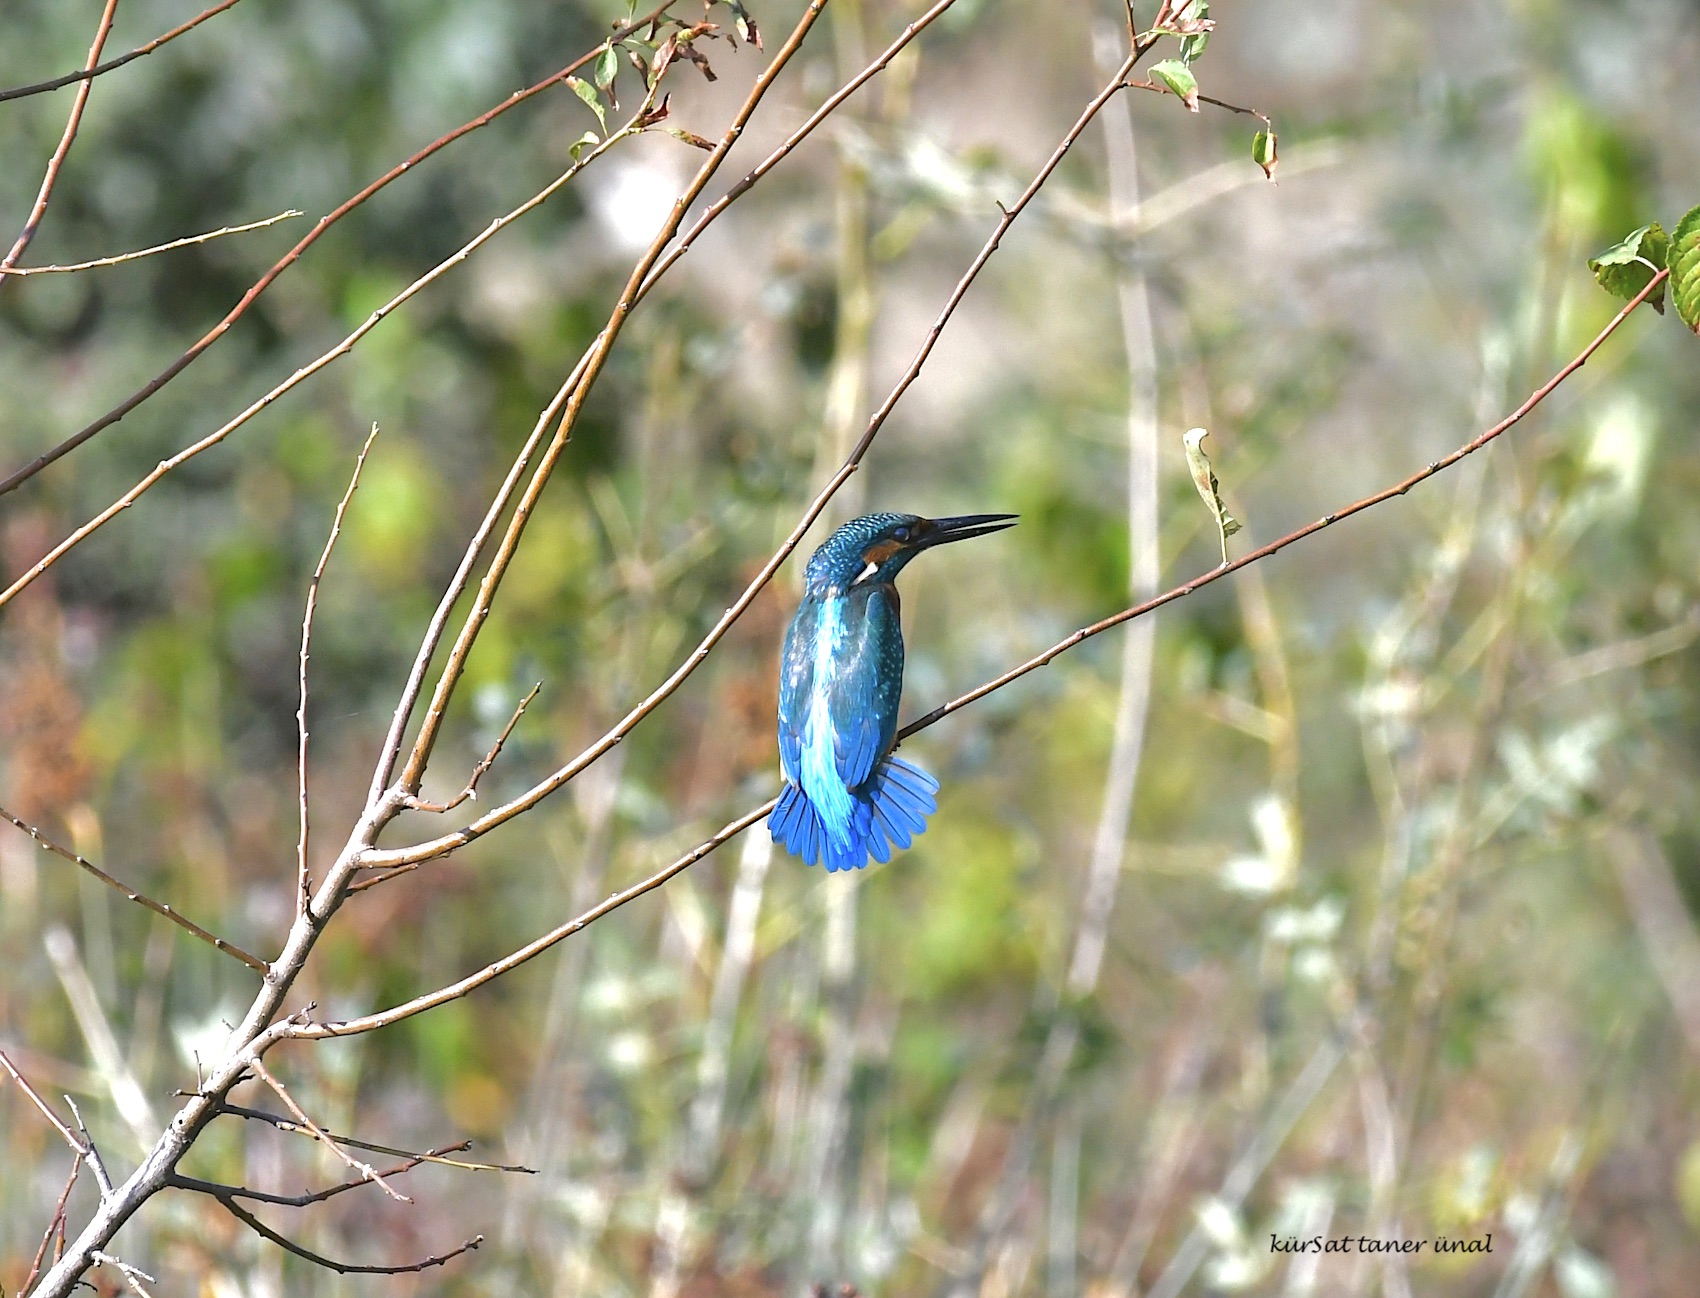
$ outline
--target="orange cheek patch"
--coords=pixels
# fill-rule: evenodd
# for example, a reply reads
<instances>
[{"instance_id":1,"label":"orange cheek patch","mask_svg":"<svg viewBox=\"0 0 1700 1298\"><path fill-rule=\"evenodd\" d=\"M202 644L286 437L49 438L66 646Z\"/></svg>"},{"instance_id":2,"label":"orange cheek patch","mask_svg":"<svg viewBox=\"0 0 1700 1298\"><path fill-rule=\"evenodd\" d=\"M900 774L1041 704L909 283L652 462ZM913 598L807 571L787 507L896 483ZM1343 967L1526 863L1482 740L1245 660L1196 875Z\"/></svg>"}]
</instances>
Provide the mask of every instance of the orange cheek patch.
<instances>
[{"instance_id":1,"label":"orange cheek patch","mask_svg":"<svg viewBox=\"0 0 1700 1298\"><path fill-rule=\"evenodd\" d=\"M864 563L873 565L877 568L904 548L902 544L894 540L887 539L876 543L868 547L863 554Z\"/></svg>"}]
</instances>

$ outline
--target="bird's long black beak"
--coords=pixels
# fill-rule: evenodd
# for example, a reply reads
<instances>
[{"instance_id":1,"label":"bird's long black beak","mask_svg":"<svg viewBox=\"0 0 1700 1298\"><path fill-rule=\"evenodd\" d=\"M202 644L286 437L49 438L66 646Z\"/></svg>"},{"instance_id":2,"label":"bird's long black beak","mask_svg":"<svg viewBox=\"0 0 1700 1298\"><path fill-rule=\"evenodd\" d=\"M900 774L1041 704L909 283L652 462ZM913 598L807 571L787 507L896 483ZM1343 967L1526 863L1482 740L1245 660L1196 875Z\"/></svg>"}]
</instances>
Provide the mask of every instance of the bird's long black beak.
<instances>
[{"instance_id":1,"label":"bird's long black beak","mask_svg":"<svg viewBox=\"0 0 1700 1298\"><path fill-rule=\"evenodd\" d=\"M1013 514L978 514L935 519L931 520L915 543L917 550L986 535L1014 526L1018 516Z\"/></svg>"}]
</instances>

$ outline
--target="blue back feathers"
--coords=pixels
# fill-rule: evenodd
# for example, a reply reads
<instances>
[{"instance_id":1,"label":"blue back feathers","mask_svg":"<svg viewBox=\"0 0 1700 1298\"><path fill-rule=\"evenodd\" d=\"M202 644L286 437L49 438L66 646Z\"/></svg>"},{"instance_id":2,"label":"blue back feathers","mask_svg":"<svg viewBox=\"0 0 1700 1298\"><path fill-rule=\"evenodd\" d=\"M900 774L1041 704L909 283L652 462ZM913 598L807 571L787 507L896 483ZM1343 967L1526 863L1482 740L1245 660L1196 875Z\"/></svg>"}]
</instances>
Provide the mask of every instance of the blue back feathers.
<instances>
[{"instance_id":1,"label":"blue back feathers","mask_svg":"<svg viewBox=\"0 0 1700 1298\"><path fill-rule=\"evenodd\" d=\"M783 648L778 729L785 786L768 821L773 838L810 865L821 863L829 871L863 868L869 858L888 862L894 848L907 848L936 810L937 781L919 768L892 756L905 660L894 577L914 555L931 546L1007 526L1002 515L930 520L907 514L884 513L865 515L841 526L814 552L805 569L805 594L788 630Z\"/></svg>"}]
</instances>

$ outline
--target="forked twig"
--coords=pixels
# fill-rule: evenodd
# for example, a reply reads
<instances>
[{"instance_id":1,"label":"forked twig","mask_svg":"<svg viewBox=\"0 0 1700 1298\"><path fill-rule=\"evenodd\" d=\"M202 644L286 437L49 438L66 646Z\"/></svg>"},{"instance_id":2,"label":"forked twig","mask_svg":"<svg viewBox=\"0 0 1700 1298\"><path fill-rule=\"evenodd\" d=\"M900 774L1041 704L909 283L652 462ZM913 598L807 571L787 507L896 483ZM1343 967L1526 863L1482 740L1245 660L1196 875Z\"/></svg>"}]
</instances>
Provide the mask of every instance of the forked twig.
<instances>
[{"instance_id":1,"label":"forked twig","mask_svg":"<svg viewBox=\"0 0 1700 1298\"><path fill-rule=\"evenodd\" d=\"M341 1144L391 1156L439 1164L463 1170L499 1172L536 1175L537 1169L521 1165L506 1165L453 1159L436 1152L418 1152L366 1141L337 1133L325 1132L329 1139ZM316 1138L308 1128L297 1122L269 1112L226 1101L220 1105L220 1111L249 1120L265 1122L284 1132Z\"/></svg>"},{"instance_id":2,"label":"forked twig","mask_svg":"<svg viewBox=\"0 0 1700 1298\"><path fill-rule=\"evenodd\" d=\"M110 1254L97 1250L90 1254L96 1267L104 1265L110 1266L118 1270L132 1289L142 1298L152 1298L152 1295L142 1282L157 1283L156 1278Z\"/></svg>"},{"instance_id":3,"label":"forked twig","mask_svg":"<svg viewBox=\"0 0 1700 1298\"><path fill-rule=\"evenodd\" d=\"M492 767L500 752L529 705L541 691L542 681L536 683L518 705L507 724L487 754L474 767L467 785L446 803L435 803L410 795L402 798L402 805L410 810L442 814L454 809L470 799L475 800L477 786L482 777Z\"/></svg>"},{"instance_id":4,"label":"forked twig","mask_svg":"<svg viewBox=\"0 0 1700 1298\"><path fill-rule=\"evenodd\" d=\"M376 1184L396 1201L411 1203L412 1199L396 1190L371 1166L353 1157L317 1125L296 1102L282 1083L256 1058L249 1065L252 1071L267 1084L308 1132L365 1180Z\"/></svg>"},{"instance_id":5,"label":"forked twig","mask_svg":"<svg viewBox=\"0 0 1700 1298\"><path fill-rule=\"evenodd\" d=\"M83 80L79 85L60 141L50 159L35 201L23 227L6 256L0 260L0 271L6 271L16 266L33 239L46 212L62 166L76 137L92 84L89 80ZM84 68L91 72L98 64L100 54L110 31L118 0L106 0Z\"/></svg>"},{"instance_id":6,"label":"forked twig","mask_svg":"<svg viewBox=\"0 0 1700 1298\"><path fill-rule=\"evenodd\" d=\"M0 276L19 277L59 273L71 273L121 264L186 247L203 243L222 237L265 228L283 221L305 215L300 210L291 209L263 220L227 227L135 251L78 263L22 268L0 269Z\"/></svg>"},{"instance_id":7,"label":"forked twig","mask_svg":"<svg viewBox=\"0 0 1700 1298\"><path fill-rule=\"evenodd\" d=\"M0 102L52 91L79 81L85 82L151 53L165 44L184 34L211 18L235 5L240 0L220 0L199 14L140 47L106 62L39 83L0 90Z\"/></svg>"},{"instance_id":8,"label":"forked twig","mask_svg":"<svg viewBox=\"0 0 1700 1298\"><path fill-rule=\"evenodd\" d=\"M207 931L182 915L169 905L158 902L135 890L108 874L79 854L49 839L39 830L1 806L0 817L30 836L44 849L77 865L130 900L171 921L204 942L239 960L263 976L270 971L267 964L236 945Z\"/></svg>"},{"instance_id":9,"label":"forked twig","mask_svg":"<svg viewBox=\"0 0 1700 1298\"><path fill-rule=\"evenodd\" d=\"M341 1182L316 1192L305 1192L299 1195L285 1195L255 1190L242 1186L234 1186L173 1173L167 1181L168 1187L218 1198L232 1197L248 1199L277 1206L302 1207L325 1201L338 1195L371 1184L370 1180L363 1177ZM471 1140L416 1156L382 1172L383 1176L397 1176L442 1155L471 1148Z\"/></svg>"},{"instance_id":10,"label":"forked twig","mask_svg":"<svg viewBox=\"0 0 1700 1298\"><path fill-rule=\"evenodd\" d=\"M326 230L396 179L408 173L444 147L490 123L510 109L555 86L599 57L605 42L543 80L515 93L485 112L441 136L377 178L319 220L306 235L255 282L217 324L132 395L69 438L40 455L0 481L0 496L5 494L118 421L156 393L223 336L281 273L293 265ZM657 7L615 28L608 40L616 42L640 30L662 16L678 0L664 0Z\"/></svg>"},{"instance_id":11,"label":"forked twig","mask_svg":"<svg viewBox=\"0 0 1700 1298\"><path fill-rule=\"evenodd\" d=\"M220 1204L237 1219L262 1237L306 1261L341 1274L362 1274L395 1275L419 1272L442 1265L456 1257L478 1248L484 1242L481 1234L473 1237L457 1248L444 1254L432 1256L416 1263L390 1266L346 1263L331 1259L307 1249L270 1228L228 1196L214 1195Z\"/></svg>"},{"instance_id":12,"label":"forked twig","mask_svg":"<svg viewBox=\"0 0 1700 1298\"><path fill-rule=\"evenodd\" d=\"M310 827L308 781L308 755L309 733L307 722L309 652L312 627L320 584L341 529L345 513L356 489L368 454L379 432L379 426L375 421L357 457L348 486L336 508L326 542L309 583L303 616L298 669L299 692L297 717L298 729L298 867L297 914L305 912L310 898L310 879L308 863L308 848Z\"/></svg>"}]
</instances>

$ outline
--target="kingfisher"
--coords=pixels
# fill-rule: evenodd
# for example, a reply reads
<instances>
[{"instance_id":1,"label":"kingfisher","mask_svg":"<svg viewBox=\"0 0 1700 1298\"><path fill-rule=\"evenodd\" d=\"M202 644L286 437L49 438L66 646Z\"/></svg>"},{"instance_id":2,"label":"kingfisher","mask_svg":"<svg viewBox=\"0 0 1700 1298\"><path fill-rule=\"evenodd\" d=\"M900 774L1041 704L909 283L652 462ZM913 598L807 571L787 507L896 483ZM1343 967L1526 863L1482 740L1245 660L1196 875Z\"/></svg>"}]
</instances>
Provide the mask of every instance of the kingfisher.
<instances>
[{"instance_id":1,"label":"kingfisher","mask_svg":"<svg viewBox=\"0 0 1700 1298\"><path fill-rule=\"evenodd\" d=\"M907 848L936 808L937 780L919 768L892 755L905 661L896 578L908 562L925 549L1013 527L1016 514L983 514L933 519L888 512L863 515L841 526L814 552L805 569L805 593L788 629L782 654L778 731L785 786L768 820L771 836L810 866L821 862L829 872L863 868L870 857L887 863L894 848Z\"/></svg>"}]
</instances>

